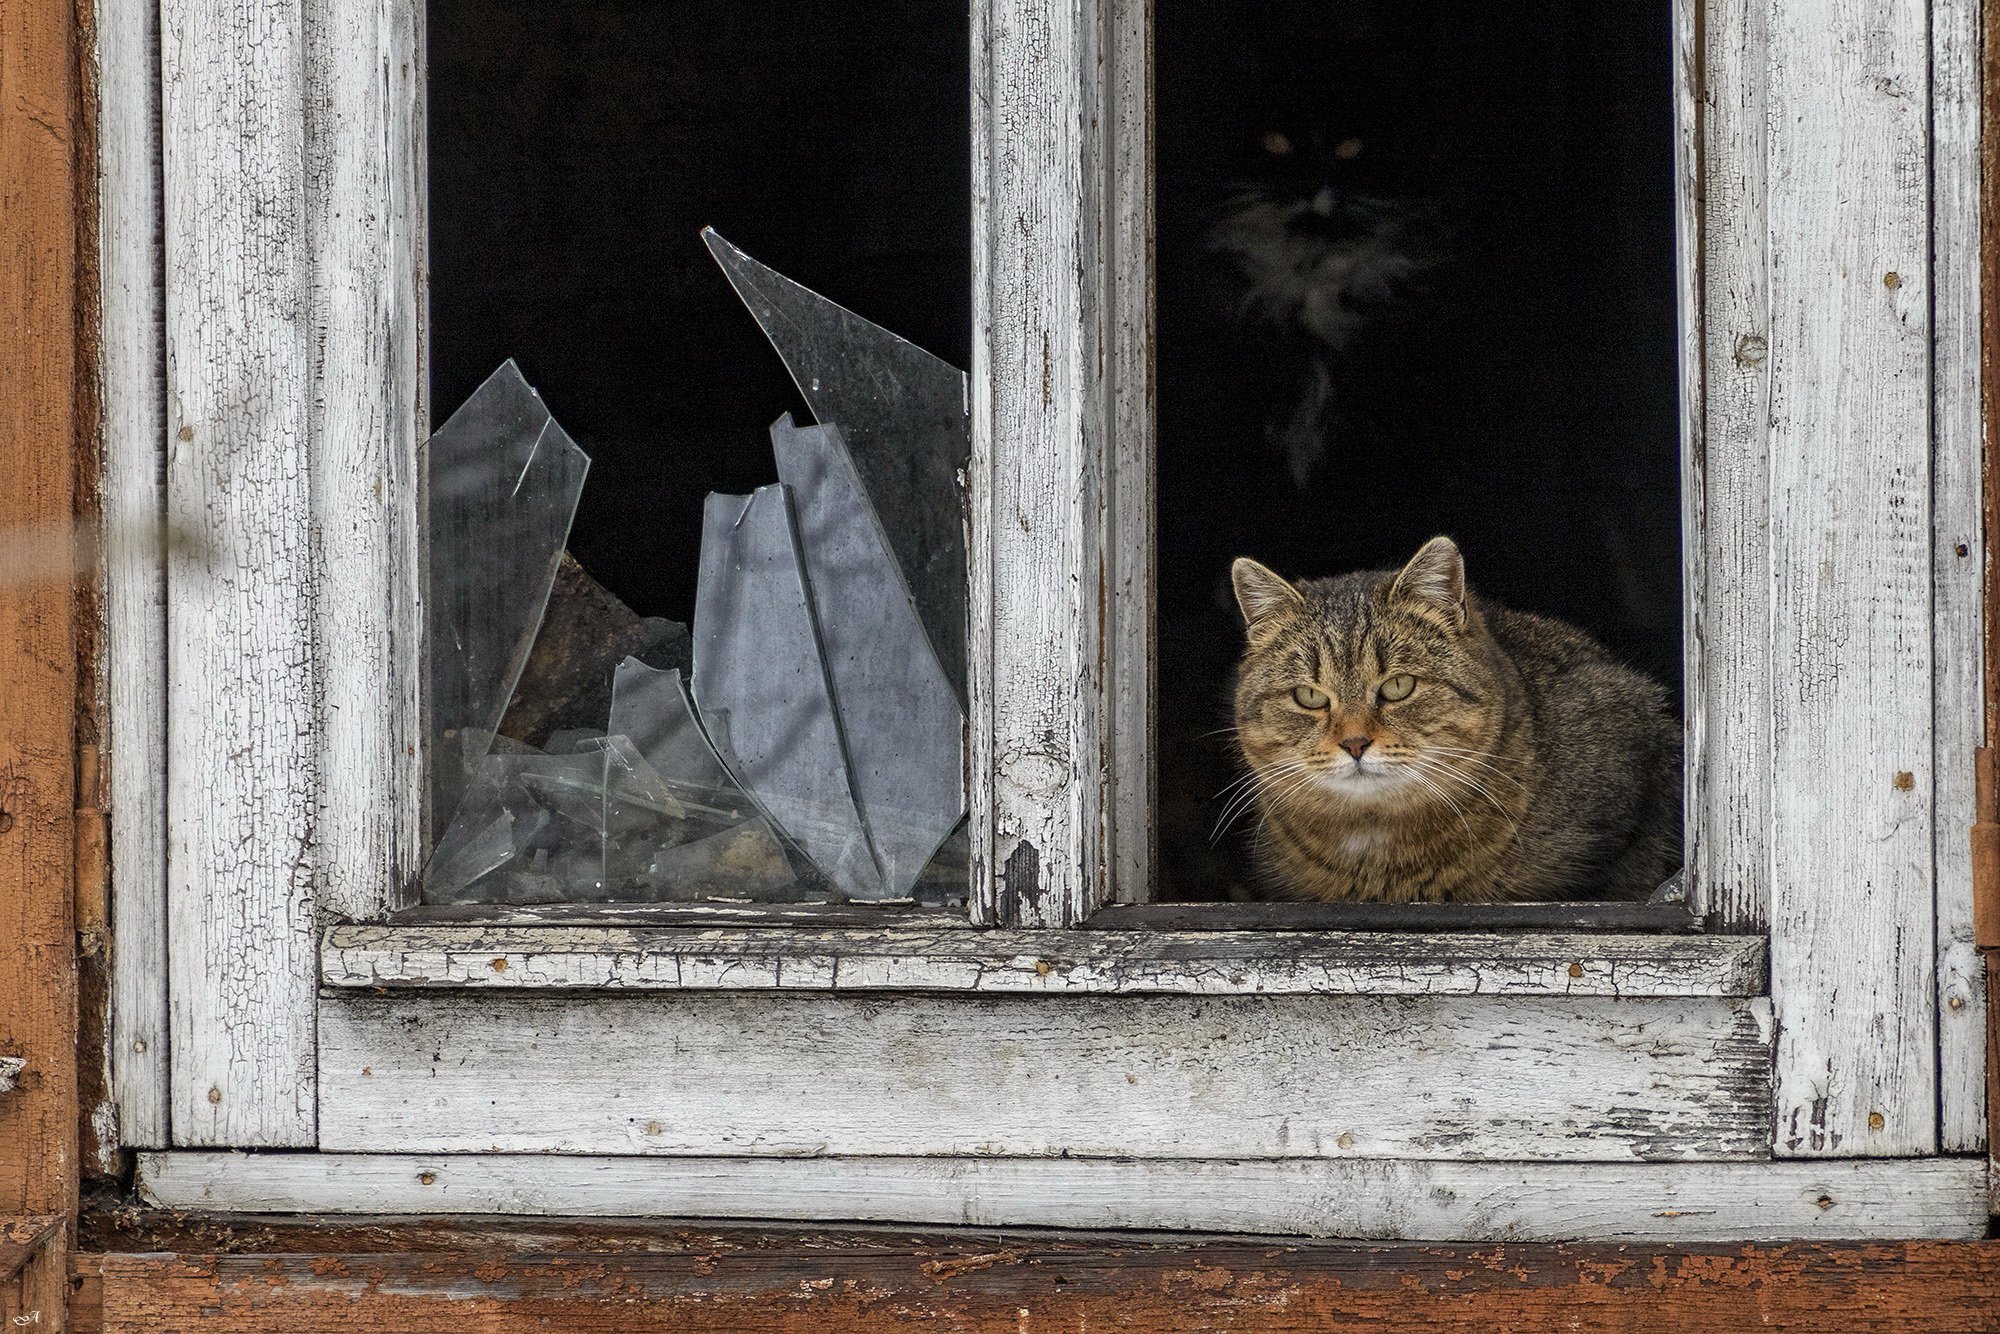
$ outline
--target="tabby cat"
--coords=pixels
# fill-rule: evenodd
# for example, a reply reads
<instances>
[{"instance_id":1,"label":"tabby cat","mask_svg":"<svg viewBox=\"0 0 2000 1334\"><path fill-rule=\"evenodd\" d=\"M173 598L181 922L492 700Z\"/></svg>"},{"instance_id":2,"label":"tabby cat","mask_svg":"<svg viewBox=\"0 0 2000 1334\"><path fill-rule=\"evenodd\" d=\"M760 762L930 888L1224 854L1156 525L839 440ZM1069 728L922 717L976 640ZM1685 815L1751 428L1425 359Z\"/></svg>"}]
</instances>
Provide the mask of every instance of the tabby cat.
<instances>
[{"instance_id":1,"label":"tabby cat","mask_svg":"<svg viewBox=\"0 0 2000 1334\"><path fill-rule=\"evenodd\" d=\"M1249 635L1236 690L1236 740L1249 771L1240 800L1258 810L1256 857L1268 896L1319 900L1482 902L1645 897L1681 864L1681 732L1660 685L1618 664L1588 635L1560 621L1487 604L1468 592L1460 550L1446 537L1427 542L1406 567L1292 584L1253 560L1237 559L1231 577Z\"/></svg>"}]
</instances>

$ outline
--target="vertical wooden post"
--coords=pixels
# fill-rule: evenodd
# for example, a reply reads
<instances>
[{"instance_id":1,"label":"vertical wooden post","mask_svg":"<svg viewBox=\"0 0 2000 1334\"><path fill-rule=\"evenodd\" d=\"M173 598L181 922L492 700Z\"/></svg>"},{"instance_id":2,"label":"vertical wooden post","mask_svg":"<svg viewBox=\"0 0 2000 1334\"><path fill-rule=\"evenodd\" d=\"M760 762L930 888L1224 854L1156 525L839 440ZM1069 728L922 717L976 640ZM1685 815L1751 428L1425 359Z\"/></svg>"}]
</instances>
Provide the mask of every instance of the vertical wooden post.
<instances>
[{"instance_id":1,"label":"vertical wooden post","mask_svg":"<svg viewBox=\"0 0 2000 1334\"><path fill-rule=\"evenodd\" d=\"M1770 867L1772 1000L1777 1021L1775 1152L1781 1156L1897 1156L1935 1153L1938 1135L1934 862L1931 418L1930 48L1927 5L1907 0L1866 13L1823 0L1783 0L1766 8L1770 363L1771 749Z\"/></svg>"},{"instance_id":2,"label":"vertical wooden post","mask_svg":"<svg viewBox=\"0 0 2000 1334\"><path fill-rule=\"evenodd\" d=\"M0 1307L38 1331L63 1328L68 1226L76 1209L78 1137L76 965L73 908L77 652L72 586L68 573L74 500L77 415L77 160L80 112L72 0L0 0L0 333L0 589L0 923L0 1053L23 1063L9 1090L0 1093L0 1215L55 1215L59 1220Z\"/></svg>"},{"instance_id":3,"label":"vertical wooden post","mask_svg":"<svg viewBox=\"0 0 2000 1334\"><path fill-rule=\"evenodd\" d=\"M1055 926L1077 921L1108 899L1113 870L1132 880L1147 875L1145 812L1150 807L1149 738L1151 355L1149 80L1149 7L1144 0L979 0L973 22L974 286L970 573L971 777L975 913L982 921Z\"/></svg>"},{"instance_id":4,"label":"vertical wooden post","mask_svg":"<svg viewBox=\"0 0 2000 1334\"><path fill-rule=\"evenodd\" d=\"M175 553L168 563L170 1112L175 1143L196 1146L302 1146L314 1143L315 825L321 777L311 466L308 450L312 352L301 0L243 6L218 0L167 0L162 4L168 462L169 519L205 544L199 553Z\"/></svg>"}]
</instances>

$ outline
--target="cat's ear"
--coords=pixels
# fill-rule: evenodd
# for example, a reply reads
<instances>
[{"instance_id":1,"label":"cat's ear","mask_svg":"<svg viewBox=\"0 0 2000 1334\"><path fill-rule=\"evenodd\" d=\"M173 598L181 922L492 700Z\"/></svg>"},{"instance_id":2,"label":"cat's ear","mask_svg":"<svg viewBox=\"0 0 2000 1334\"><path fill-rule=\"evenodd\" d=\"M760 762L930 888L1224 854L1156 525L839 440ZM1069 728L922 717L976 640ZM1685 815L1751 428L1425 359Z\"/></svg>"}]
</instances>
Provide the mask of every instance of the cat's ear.
<instances>
[{"instance_id":1,"label":"cat's ear","mask_svg":"<svg viewBox=\"0 0 2000 1334\"><path fill-rule=\"evenodd\" d=\"M1253 636L1280 615L1301 609L1305 602L1295 587L1264 565L1247 557L1235 559L1230 570L1235 596L1247 627Z\"/></svg>"},{"instance_id":2,"label":"cat's ear","mask_svg":"<svg viewBox=\"0 0 2000 1334\"><path fill-rule=\"evenodd\" d=\"M1441 622L1454 632L1463 630L1466 623L1466 592L1463 557L1449 537L1437 536L1425 543L1394 580L1389 595L1390 600Z\"/></svg>"}]
</instances>

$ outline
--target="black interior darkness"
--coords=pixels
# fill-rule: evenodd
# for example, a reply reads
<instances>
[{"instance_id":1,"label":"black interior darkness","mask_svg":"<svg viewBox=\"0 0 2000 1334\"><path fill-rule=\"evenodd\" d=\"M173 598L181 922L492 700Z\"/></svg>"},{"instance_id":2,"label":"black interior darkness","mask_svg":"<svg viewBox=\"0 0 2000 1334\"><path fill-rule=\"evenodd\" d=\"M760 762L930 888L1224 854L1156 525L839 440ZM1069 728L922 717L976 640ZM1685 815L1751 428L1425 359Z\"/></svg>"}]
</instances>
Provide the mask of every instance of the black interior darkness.
<instances>
[{"instance_id":1,"label":"black interior darkness","mask_svg":"<svg viewBox=\"0 0 2000 1334\"><path fill-rule=\"evenodd\" d=\"M1572 619L1679 692L1681 578L1675 373L1670 32L1666 5L1527 0L1505 5L1339 0L1157 0L1159 898L1229 897L1242 892L1242 850L1232 837L1210 846L1219 789L1230 780L1228 678L1240 641L1226 567L1244 553L1297 577L1398 563L1434 532L1458 538L1475 585L1492 598ZM703 496L774 481L764 427L799 402L780 365L696 239L707 223L758 258L962 367L970 360L968 14L960 4L589 0L553 7L516 0L430 0L428 23L432 415L438 422L509 355L595 461L570 546L586 568L640 613L686 619L692 607ZM1264 425L1298 373L1298 339L1243 316L1243 280L1210 239L1246 189L1281 198L1358 200L1401 227L1415 270L1375 302L1333 367L1325 453L1300 485Z\"/></svg>"}]
</instances>

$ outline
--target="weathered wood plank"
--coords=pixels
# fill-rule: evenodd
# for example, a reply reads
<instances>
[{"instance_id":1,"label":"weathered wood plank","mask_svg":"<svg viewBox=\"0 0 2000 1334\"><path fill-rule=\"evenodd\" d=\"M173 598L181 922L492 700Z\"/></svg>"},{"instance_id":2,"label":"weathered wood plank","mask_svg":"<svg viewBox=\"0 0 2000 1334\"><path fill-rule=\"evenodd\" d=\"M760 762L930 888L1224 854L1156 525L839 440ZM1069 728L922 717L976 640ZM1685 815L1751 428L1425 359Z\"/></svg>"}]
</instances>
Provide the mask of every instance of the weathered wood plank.
<instances>
[{"instance_id":1,"label":"weathered wood plank","mask_svg":"<svg viewBox=\"0 0 2000 1334\"><path fill-rule=\"evenodd\" d=\"M90 1258L109 1334L201 1328L214 1334L264 1334L273 1329L336 1329L361 1334L471 1334L536 1327L590 1334L650 1327L694 1334L792 1334L923 1325L969 1334L1064 1334L1102 1330L1255 1330L1280 1334L1420 1328L1445 1334L1582 1329L1617 1334L1694 1329L1716 1334L1824 1331L1831 1311L1855 1334L1919 1334L1984 1327L2000 1286L1994 1243L1940 1242L1643 1248L1621 1245L1354 1246L1270 1241L1082 1239L996 1234L920 1237L814 1233L775 1237L732 1230L665 1249L508 1254L483 1247L460 1253L231 1255L116 1254Z\"/></svg>"},{"instance_id":2,"label":"weathered wood plank","mask_svg":"<svg viewBox=\"0 0 2000 1334\"><path fill-rule=\"evenodd\" d=\"M206 540L202 558L169 558L169 866L172 1131L176 1144L287 1146L313 1142L314 820L320 769L308 412L312 381L302 21L299 1L249 6L218 0L162 0L169 520Z\"/></svg>"},{"instance_id":3,"label":"weathered wood plank","mask_svg":"<svg viewBox=\"0 0 2000 1334\"><path fill-rule=\"evenodd\" d=\"M79 301L91 287L79 245L79 214L89 214L90 137L79 83L78 10L66 0L0 0L0 479L0 534L44 548L0 571L0 1047L10 1087L0 1094L0 1214L20 1220L5 1241L39 1240L0 1287L0 1319L7 1327L62 1331L67 1283L67 1217L75 1213L80 1175L78 966L75 912L81 650L91 639L80 626L69 551L81 474L79 392L92 339L79 328Z\"/></svg>"},{"instance_id":4,"label":"weathered wood plank","mask_svg":"<svg viewBox=\"0 0 2000 1334\"><path fill-rule=\"evenodd\" d=\"M530 1214L583 1217L715 1217L1082 1228L1159 1228L1423 1241L1672 1241L1974 1237L1985 1232L1985 1171L1979 1159L1678 1164L1551 1164L1306 1160L1252 1162L985 1158L650 1159L468 1155L244 1155L181 1152L143 1155L138 1174L143 1199L169 1209L308 1214Z\"/></svg>"},{"instance_id":5,"label":"weathered wood plank","mask_svg":"<svg viewBox=\"0 0 2000 1334\"><path fill-rule=\"evenodd\" d=\"M1151 235L1141 147L1117 142L1148 118L1132 51L1121 59L1105 50L1107 37L1143 26L1143 0L1091 0L1054 9L1038 0L982 0L973 7L973 338L969 569L972 880L978 920L1011 925L1060 927L1105 901L1114 863L1137 868L1143 830L1133 830L1122 855L1108 823L1136 809L1111 793L1114 760L1131 766L1146 748L1134 652L1148 620L1141 605L1106 606L1147 574L1134 546L1143 493L1122 506L1107 478L1112 459L1147 456L1149 441L1116 432L1145 432L1150 423L1146 294L1138 257L1118 253ZM1108 693L1106 674L1115 665L1125 683ZM1143 768L1127 772L1144 790Z\"/></svg>"},{"instance_id":6,"label":"weathered wood plank","mask_svg":"<svg viewBox=\"0 0 2000 1334\"><path fill-rule=\"evenodd\" d=\"M1156 690L1154 557L1156 449L1154 175L1152 118L1152 0L1115 0L1108 7L1105 70L1109 160L1108 369L1110 408L1106 486L1106 683L1109 768L1106 835L1110 845L1108 896L1134 902L1151 896L1155 850L1156 758L1153 745Z\"/></svg>"},{"instance_id":7,"label":"weathered wood plank","mask_svg":"<svg viewBox=\"0 0 2000 1334\"><path fill-rule=\"evenodd\" d=\"M1767 1152L1769 1023L1763 999L1636 1000L1295 997L864 997L786 993L623 996L333 995L321 1001L321 1147L327 1150L791 1155L924 1154L1612 1160L1756 1157Z\"/></svg>"},{"instance_id":8,"label":"weathered wood plank","mask_svg":"<svg viewBox=\"0 0 2000 1334\"><path fill-rule=\"evenodd\" d=\"M1934 690L1934 857L1936 885L1940 1146L1946 1152L1978 1151L1986 1147L1986 1003L1983 965L1973 940L1971 854L1966 831L1975 819L1973 755L1984 736L1981 490L1983 431L1980 323L1981 133L1981 8L1970 0L1933 0L1931 7L1932 256L1933 532L1932 590Z\"/></svg>"},{"instance_id":9,"label":"weathered wood plank","mask_svg":"<svg viewBox=\"0 0 2000 1334\"><path fill-rule=\"evenodd\" d=\"M1290 931L1311 930L1401 932L1505 931L1698 933L1705 925L1682 905L1614 902L1524 903L1515 904L1383 903L1193 902L1106 905L1079 925L1092 930L1137 931Z\"/></svg>"},{"instance_id":10,"label":"weathered wood plank","mask_svg":"<svg viewBox=\"0 0 2000 1334\"><path fill-rule=\"evenodd\" d=\"M1700 181L1681 180L1682 208L1699 201L1699 255L1692 276L1683 250L1682 280L1698 284L1700 426L1684 421L1683 524L1689 558L1687 580L1688 861L1691 905L1731 930L1760 930L1770 922L1771 694L1770 401L1772 378L1767 209L1766 70L1768 0L1685 0L1700 5ZM1692 369L1684 365L1683 404L1687 409ZM1695 77L1683 56L1679 78Z\"/></svg>"},{"instance_id":11,"label":"weathered wood plank","mask_svg":"<svg viewBox=\"0 0 2000 1334\"><path fill-rule=\"evenodd\" d=\"M0 1216L0 1283L15 1278L37 1254L49 1239L59 1234L66 1225L66 1219L60 1215L25 1216Z\"/></svg>"},{"instance_id":12,"label":"weathered wood plank","mask_svg":"<svg viewBox=\"0 0 2000 1334\"><path fill-rule=\"evenodd\" d=\"M75 8L65 0L0 0L0 479L0 533L55 548L46 557L0 572L0 1054L17 1062L12 1090L0 1095L0 1215L66 1215L75 1209L78 1169L77 971L74 908L76 753L79 700L78 629L67 552L76 497L79 364L76 305L80 285L77 220L85 163L79 162L80 115Z\"/></svg>"},{"instance_id":13,"label":"weathered wood plank","mask_svg":"<svg viewBox=\"0 0 2000 1334\"><path fill-rule=\"evenodd\" d=\"M1771 814L1772 984L1778 1022L1776 1151L1784 1155L1880 1156L1934 1152L1938 1141L1932 735L1930 269L1927 5L1915 0L1862 10L1829 1L1770 5L1766 68L1770 284Z\"/></svg>"},{"instance_id":14,"label":"weathered wood plank","mask_svg":"<svg viewBox=\"0 0 2000 1334\"><path fill-rule=\"evenodd\" d=\"M104 666L108 688L107 748L112 874L112 1069L121 1143L141 1148L168 1144L166 892L166 739L167 719L166 582L163 562L165 403L161 252L159 8L151 4L101 5L96 17L99 100L99 240L104 458L102 480L105 576Z\"/></svg>"},{"instance_id":15,"label":"weathered wood plank","mask_svg":"<svg viewBox=\"0 0 2000 1334\"><path fill-rule=\"evenodd\" d=\"M1054 930L864 930L796 931L463 926L443 927L340 926L328 929L322 945L321 984L339 988L474 988L484 990L701 990L918 991L1060 994L1384 994L1669 996L1761 994L1765 983L1765 942L1759 937L1461 934L1414 937L1330 932L1085 933Z\"/></svg>"},{"instance_id":16,"label":"weathered wood plank","mask_svg":"<svg viewBox=\"0 0 2000 1334\"><path fill-rule=\"evenodd\" d=\"M419 676L411 651L419 639L419 447L423 433L420 267L424 256L421 7L412 0L308 0L303 9L305 172L311 330L307 376L315 608L313 644L321 751L315 837L318 907L322 912L364 918L398 905L420 869L421 845Z\"/></svg>"},{"instance_id":17,"label":"weathered wood plank","mask_svg":"<svg viewBox=\"0 0 2000 1334\"><path fill-rule=\"evenodd\" d=\"M116 1254L86 1257L110 1334L146 1334L194 1327L217 1334L264 1334L273 1329L338 1329L358 1334L472 1334L537 1327L586 1334L647 1328L698 1334L798 1334L922 1325L968 1334L1065 1334L1103 1330L1253 1330L1276 1334L1415 1329L1451 1334L1584 1329L1612 1334L1696 1329L1712 1334L1825 1331L1830 1311L1854 1334L1919 1334L1984 1328L2000 1289L2000 1245L1978 1241L1648 1248L1625 1245L1448 1245L1372 1246L1205 1239L1171 1241L983 1233L925 1236L817 1232L774 1235L733 1230L636 1249L529 1252L295 1253L283 1255Z\"/></svg>"}]
</instances>

